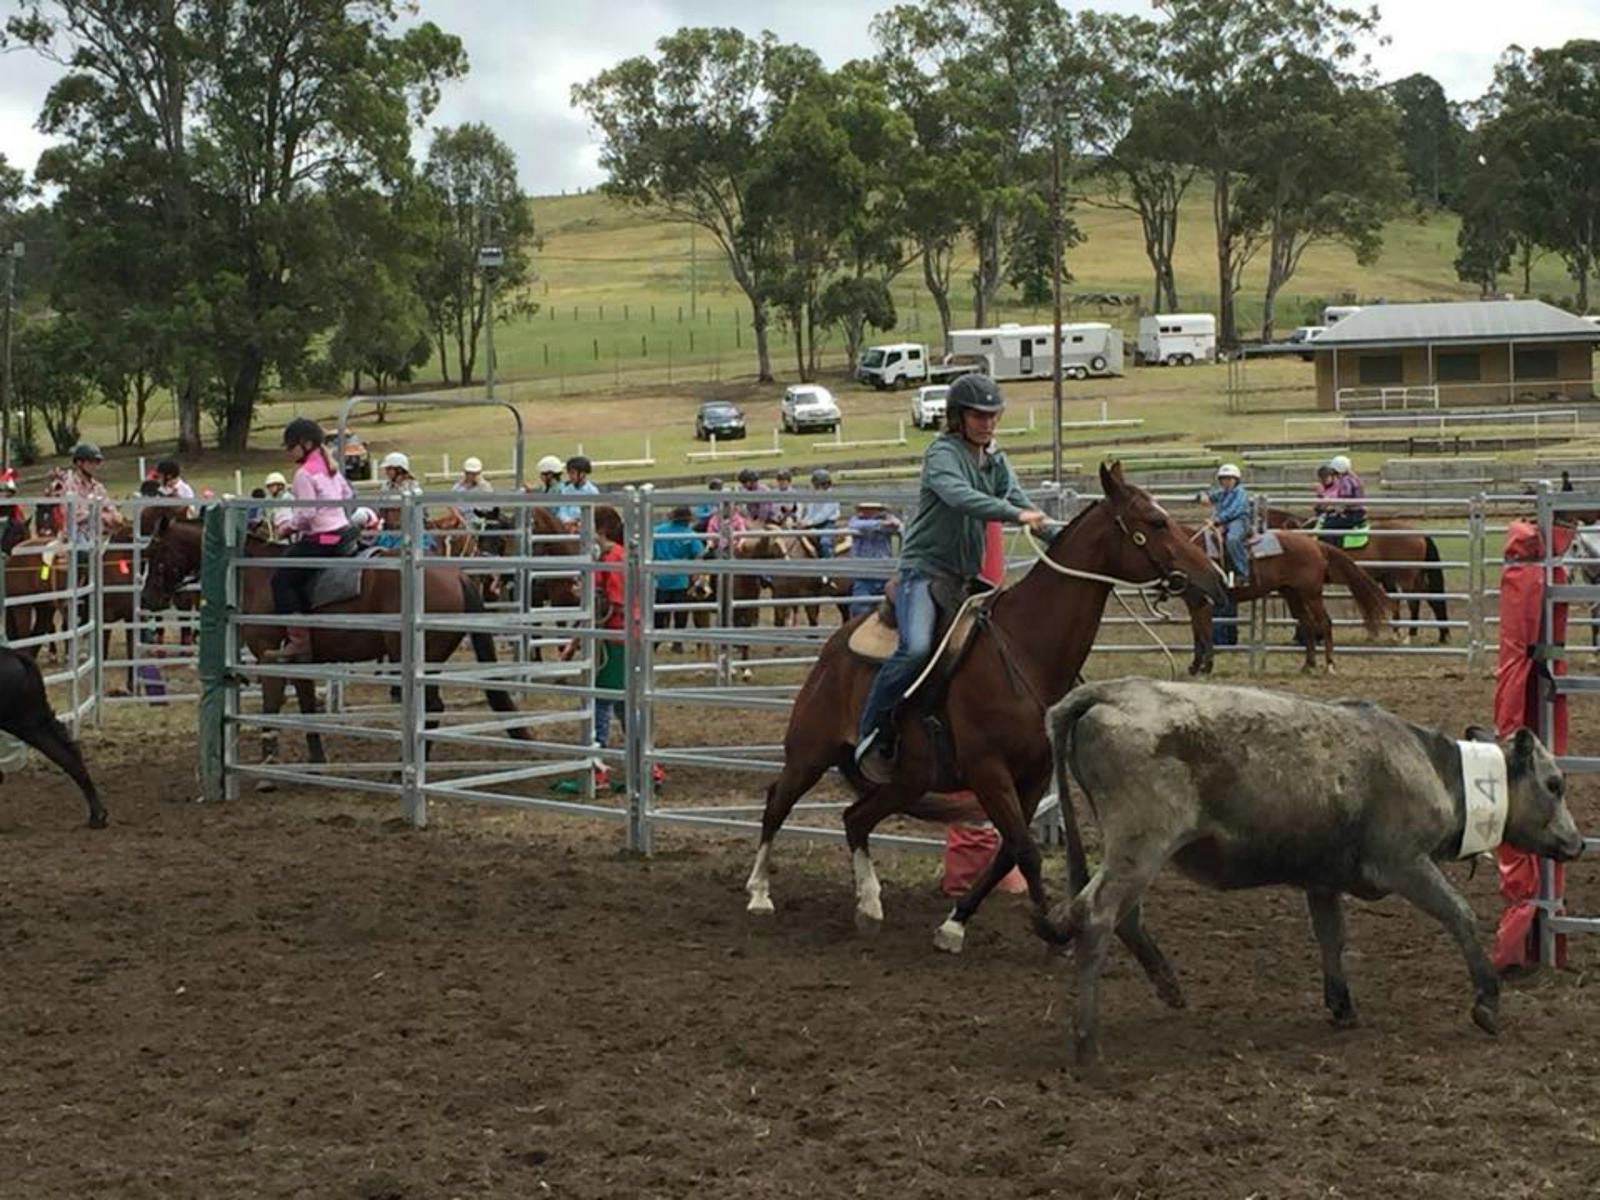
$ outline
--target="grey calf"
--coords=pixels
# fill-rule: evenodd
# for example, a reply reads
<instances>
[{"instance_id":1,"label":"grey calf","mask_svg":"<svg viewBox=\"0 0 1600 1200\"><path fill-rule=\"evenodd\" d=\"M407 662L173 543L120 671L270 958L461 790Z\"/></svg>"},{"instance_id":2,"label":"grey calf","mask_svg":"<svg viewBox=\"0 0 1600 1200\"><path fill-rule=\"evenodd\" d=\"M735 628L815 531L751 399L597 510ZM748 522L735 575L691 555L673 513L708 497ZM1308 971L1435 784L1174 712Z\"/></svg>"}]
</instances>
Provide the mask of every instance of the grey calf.
<instances>
[{"instance_id":1,"label":"grey calf","mask_svg":"<svg viewBox=\"0 0 1600 1200\"><path fill-rule=\"evenodd\" d=\"M1079 980L1076 1053L1081 1066L1098 1054L1098 982L1111 933L1124 937L1165 996L1171 971L1139 923L1140 895L1169 858L1189 877L1223 890L1277 884L1304 888L1322 957L1326 1003L1335 1025L1354 1025L1357 1016L1343 972L1343 893L1374 900L1396 892L1444 924L1466 957L1475 990L1473 1020L1489 1034L1498 1032L1498 981L1477 939L1473 912L1435 864L1457 856L1466 815L1460 752L1454 740L1363 702L1322 703L1262 690L1127 679L1075 689L1049 712L1048 722L1067 831L1074 897L1055 908L1046 935L1062 943L1075 938ZM1518 848L1564 861L1580 854L1584 845L1564 800L1564 775L1534 734L1524 729L1499 744L1506 760L1509 799L1503 840ZM1090 880L1075 815L1068 800L1068 769L1087 796L1105 835L1102 865ZM1482 731L1468 730L1469 738L1488 740Z\"/></svg>"}]
</instances>

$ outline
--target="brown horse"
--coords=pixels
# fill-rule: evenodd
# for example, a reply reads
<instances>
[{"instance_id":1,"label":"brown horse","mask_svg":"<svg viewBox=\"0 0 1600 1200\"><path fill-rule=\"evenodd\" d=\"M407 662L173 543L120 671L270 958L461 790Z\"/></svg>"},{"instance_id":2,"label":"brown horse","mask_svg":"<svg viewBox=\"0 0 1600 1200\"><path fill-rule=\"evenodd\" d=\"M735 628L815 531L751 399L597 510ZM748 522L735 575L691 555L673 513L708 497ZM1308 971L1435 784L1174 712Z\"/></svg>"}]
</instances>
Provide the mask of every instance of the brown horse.
<instances>
[{"instance_id":1,"label":"brown horse","mask_svg":"<svg viewBox=\"0 0 1600 1200\"><path fill-rule=\"evenodd\" d=\"M69 549L57 538L47 535L37 535L19 542L5 558L5 632L8 642L46 636L54 630L56 610L62 602L48 599L30 601L28 597L48 595L66 588L65 577L70 556ZM37 647L29 646L20 651L31 657L37 657Z\"/></svg>"},{"instance_id":2,"label":"brown horse","mask_svg":"<svg viewBox=\"0 0 1600 1200\"><path fill-rule=\"evenodd\" d=\"M825 581L820 577L802 577L774 575L770 588L773 601L773 622L776 627L798 626L799 614L802 610L812 628L819 627L821 622L821 601L824 596L836 600L849 595L851 581L848 577L832 576ZM797 532L749 540L746 544L752 546L751 556L789 562L819 561L820 556L813 537ZM811 598L816 596L819 602L797 606L783 602ZM849 619L849 606L840 602L841 621ZM770 530L788 526L769 525Z\"/></svg>"},{"instance_id":3,"label":"brown horse","mask_svg":"<svg viewBox=\"0 0 1600 1200\"><path fill-rule=\"evenodd\" d=\"M1326 671L1333 672L1333 626L1323 598L1325 581L1330 579L1349 588L1371 636L1379 636L1387 623L1390 604L1386 593L1347 553L1308 534L1279 529L1275 532L1283 553L1251 560L1249 586L1228 589L1235 608L1241 603L1268 597L1276 593L1283 598L1304 634L1306 672L1314 671L1318 639L1325 645ZM1214 665L1213 610L1192 592L1184 596L1189 608L1194 647L1189 675L1210 674Z\"/></svg>"},{"instance_id":4,"label":"brown horse","mask_svg":"<svg viewBox=\"0 0 1600 1200\"><path fill-rule=\"evenodd\" d=\"M772 912L769 875L771 843L795 804L831 768L838 768L858 796L843 817L855 875L857 925L874 932L882 921L880 887L867 846L870 832L889 814L932 815L927 795L970 789L1004 840L994 859L936 933L935 945L953 952L961 948L965 925L997 881L1018 865L1027 881L1036 922L1047 912L1040 856L1028 827L1051 777L1052 760L1043 715L1073 685L1092 646L1113 581L1158 582L1178 593L1192 586L1221 602L1221 579L1201 552L1148 494L1125 481L1119 464L1100 472L1105 498L1088 506L1054 540L1041 563L990 603L958 666L936 693L947 744L937 747L921 714L928 701L912 699L897 712L899 751L893 781L875 787L856 770L853 759L858 719L878 666L853 654L847 642L864 617L850 621L829 638L794 702L785 738L783 771L767 790L760 843L747 885L750 913ZM1136 911L1118 929L1170 999L1177 985L1141 929Z\"/></svg>"},{"instance_id":5,"label":"brown horse","mask_svg":"<svg viewBox=\"0 0 1600 1200\"><path fill-rule=\"evenodd\" d=\"M153 611L165 607L185 582L197 576L201 565L202 525L195 520L161 520L145 552L147 567L141 599L142 606ZM313 628L311 643L315 662L401 661L400 633L380 626L376 628ZM242 549L246 559L261 560L259 565L239 568L240 612L249 615L266 615L275 612L271 588L274 560L282 556L288 545L249 535ZM479 589L455 567L428 567L424 574L424 606L429 615L479 614L485 612ZM400 575L394 570L375 569L362 572L360 593L354 599L317 610L321 614L397 614L400 610ZM283 626L250 624L243 629L244 643L258 659L282 643L286 632ZM424 659L431 664L448 660L466 635L458 631L428 630L424 638ZM286 678L271 674L262 679L263 713L270 716L282 710ZM316 712L314 680L296 677L294 684L302 715ZM474 632L470 637L478 662L494 662L496 656L492 635ZM504 690L485 689L489 705L498 712L517 712L517 705ZM263 763L272 763L277 757L277 731L265 730L262 736ZM307 732L308 759L315 763L326 762L320 734ZM437 685L425 688L425 707L430 715L444 711ZM517 740L530 740L525 729L515 728L508 733Z\"/></svg>"},{"instance_id":6,"label":"brown horse","mask_svg":"<svg viewBox=\"0 0 1600 1200\"><path fill-rule=\"evenodd\" d=\"M1415 564L1438 563L1442 560L1432 536L1407 532L1399 534L1373 534L1362 546L1342 551L1356 561L1389 593L1411 594L1408 602L1411 625L1404 631L1407 638L1416 639L1421 631L1417 628L1422 602L1418 593L1429 593L1428 604L1439 626L1439 642L1444 645L1450 641L1450 630L1444 623L1449 619L1442 567ZM1405 520L1374 520L1369 523L1372 530L1408 529ZM1402 600L1392 600L1392 617L1397 623L1401 618ZM1412 564L1403 566L1385 565L1393 562Z\"/></svg>"}]
</instances>

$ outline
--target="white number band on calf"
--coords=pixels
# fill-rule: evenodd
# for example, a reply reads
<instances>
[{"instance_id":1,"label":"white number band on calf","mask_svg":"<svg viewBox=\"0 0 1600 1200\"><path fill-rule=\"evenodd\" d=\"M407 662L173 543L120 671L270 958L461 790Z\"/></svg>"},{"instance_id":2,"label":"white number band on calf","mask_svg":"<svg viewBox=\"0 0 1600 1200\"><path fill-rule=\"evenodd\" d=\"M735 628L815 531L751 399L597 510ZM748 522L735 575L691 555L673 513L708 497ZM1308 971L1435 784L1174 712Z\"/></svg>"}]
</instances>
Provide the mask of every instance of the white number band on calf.
<instances>
[{"instance_id":1,"label":"white number band on calf","mask_svg":"<svg viewBox=\"0 0 1600 1200\"><path fill-rule=\"evenodd\" d=\"M1503 837L1509 801L1506 761L1500 747L1492 742L1458 741L1462 770L1465 805L1465 822L1458 857L1465 858L1498 847Z\"/></svg>"}]
</instances>

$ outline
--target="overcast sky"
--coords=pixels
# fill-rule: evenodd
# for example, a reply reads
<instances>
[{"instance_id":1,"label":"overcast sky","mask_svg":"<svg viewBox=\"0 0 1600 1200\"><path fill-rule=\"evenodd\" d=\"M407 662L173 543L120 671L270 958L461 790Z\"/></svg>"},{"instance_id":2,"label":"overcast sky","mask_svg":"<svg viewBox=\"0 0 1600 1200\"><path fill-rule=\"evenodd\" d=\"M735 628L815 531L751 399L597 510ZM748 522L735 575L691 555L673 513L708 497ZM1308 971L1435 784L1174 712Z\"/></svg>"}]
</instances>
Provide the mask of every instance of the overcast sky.
<instances>
[{"instance_id":1,"label":"overcast sky","mask_svg":"<svg viewBox=\"0 0 1600 1200\"><path fill-rule=\"evenodd\" d=\"M421 16L462 37L472 64L469 78L448 91L434 123L487 122L508 140L518 156L525 190L545 195L600 183L594 144L584 118L568 105L570 88L620 59L649 51L656 38L683 25L735 25L752 34L768 28L781 38L811 46L831 66L871 51L866 29L872 13L889 5L868 0L577 0L523 4L460 0L420 0ZM1434 75L1453 99L1469 100L1483 93L1499 55L1513 39L1525 47L1553 45L1578 37L1600 38L1600 0L1532 0L1513 6L1502 0L1378 0L1389 45L1372 48L1374 63L1385 80L1419 71ZM30 170L46 141L33 129L40 103L57 70L28 53L0 54L0 154ZM1100 9L1149 14L1151 6L1144 0L1101 0ZM0 0L0 14L11 9L10 0Z\"/></svg>"}]
</instances>

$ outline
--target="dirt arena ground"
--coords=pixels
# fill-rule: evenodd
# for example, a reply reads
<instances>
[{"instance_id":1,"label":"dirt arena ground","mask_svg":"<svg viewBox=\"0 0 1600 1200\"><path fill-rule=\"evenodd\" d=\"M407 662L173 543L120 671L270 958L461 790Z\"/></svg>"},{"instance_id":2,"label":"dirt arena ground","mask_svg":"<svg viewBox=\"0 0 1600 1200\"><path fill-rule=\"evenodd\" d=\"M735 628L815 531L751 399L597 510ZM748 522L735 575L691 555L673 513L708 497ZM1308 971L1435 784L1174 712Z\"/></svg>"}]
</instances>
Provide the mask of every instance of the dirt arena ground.
<instances>
[{"instance_id":1,"label":"dirt arena ground","mask_svg":"<svg viewBox=\"0 0 1600 1200\"><path fill-rule=\"evenodd\" d=\"M1115 954L1104 1000L1108 1082L1085 1086L1067 1070L1071 963L1039 946L1014 899L991 900L958 959L935 954L929 936L945 911L930 857L884 854L886 925L874 942L856 937L843 850L792 840L780 846L776 919L752 925L742 910L751 843L743 838L669 837L653 861L624 855L614 826L438 805L429 831L407 831L386 801L288 792L216 807L193 804L191 716L120 717L85 741L114 823L91 833L65 780L33 768L0 791L0 1194L9 1197L599 1197L778 1196L1345 1197L1577 1197L1600 1192L1600 1050L1594 968L1600 946L1574 945L1573 968L1509 986L1498 1042L1471 1027L1465 968L1441 930L1397 901L1352 905L1349 967L1364 1026L1341 1034L1324 1020L1316 953L1299 896L1277 890L1216 897L1169 875L1154 888L1148 916L1188 991L1188 1011L1164 1010L1125 955ZM1362 694L1453 731L1487 712L1491 683L1429 662L1284 684L1327 695ZM728 776L677 773L668 796L750 795ZM1454 869L1489 932L1496 909L1493 872ZM1574 909L1600 913L1595 867L1578 866L1571 887ZM1586 828L1600 827L1595 790L1578 783L1575 806ZM770 737L770 722L746 720L752 740Z\"/></svg>"}]
</instances>

